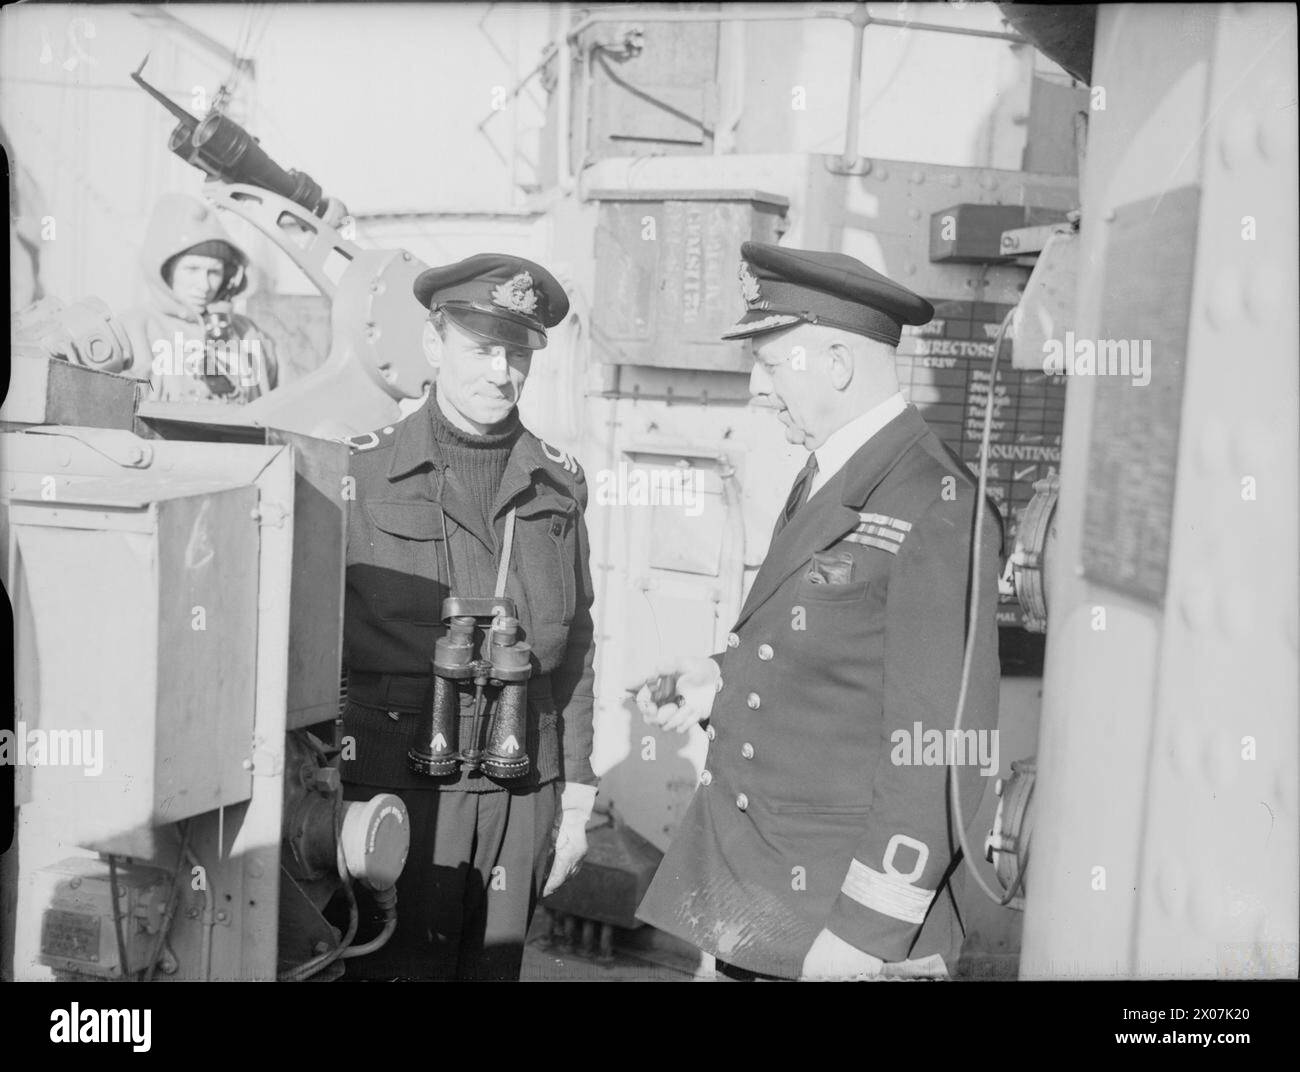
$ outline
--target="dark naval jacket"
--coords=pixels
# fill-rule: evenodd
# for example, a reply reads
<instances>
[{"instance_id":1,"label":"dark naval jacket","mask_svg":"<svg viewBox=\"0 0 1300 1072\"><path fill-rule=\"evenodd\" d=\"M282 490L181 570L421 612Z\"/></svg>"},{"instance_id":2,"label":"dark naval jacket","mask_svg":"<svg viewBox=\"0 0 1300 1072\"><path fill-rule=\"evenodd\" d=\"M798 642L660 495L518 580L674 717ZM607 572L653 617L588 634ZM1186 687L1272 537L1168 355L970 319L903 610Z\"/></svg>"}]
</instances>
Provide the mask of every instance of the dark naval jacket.
<instances>
[{"instance_id":1,"label":"dark naval jacket","mask_svg":"<svg viewBox=\"0 0 1300 1072\"><path fill-rule=\"evenodd\" d=\"M343 731L354 739L354 758L345 749L341 775L349 783L400 789L441 788L478 792L539 784L558 779L594 785L591 765L594 644L588 538L584 518L588 492L582 469L573 458L523 429L510 453L492 512L491 526L448 464L434 435L427 403L398 423L350 439L353 488L347 545L344 662L349 691ZM523 638L533 647L533 674L528 686L530 774L500 784L481 774L433 778L408 771L407 755L429 684L435 641L447 631L439 618L444 597L493 595L507 511L517 508L512 561L505 594L517 603ZM463 741L473 697L462 692L461 732Z\"/></svg>"},{"instance_id":2,"label":"dark naval jacket","mask_svg":"<svg viewBox=\"0 0 1300 1072\"><path fill-rule=\"evenodd\" d=\"M953 853L958 844L947 801L947 770L936 747L916 755L910 744L931 729L951 738L963 659L976 487L965 467L952 458L911 405L873 437L778 530L720 657L722 683L708 727L709 752L696 794L638 912L640 918L740 968L794 978L822 928L886 962L942 955L952 971L962 938L945 881L962 886ZM999 541L996 519L989 515L982 543L980 611L963 731L996 729L999 668L995 619ZM980 775L973 746L959 770L963 816L969 823L991 778ZM853 560L847 583L810 581L812 555L839 551Z\"/></svg>"}]
</instances>

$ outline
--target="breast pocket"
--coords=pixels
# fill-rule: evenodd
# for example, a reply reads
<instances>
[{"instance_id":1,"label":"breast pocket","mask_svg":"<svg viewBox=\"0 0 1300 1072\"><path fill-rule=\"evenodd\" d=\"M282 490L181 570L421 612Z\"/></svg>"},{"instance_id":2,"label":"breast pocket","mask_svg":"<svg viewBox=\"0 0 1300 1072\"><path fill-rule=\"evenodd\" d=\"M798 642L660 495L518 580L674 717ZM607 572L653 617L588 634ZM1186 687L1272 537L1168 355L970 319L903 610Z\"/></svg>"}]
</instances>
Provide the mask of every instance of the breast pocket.
<instances>
[{"instance_id":1,"label":"breast pocket","mask_svg":"<svg viewBox=\"0 0 1300 1072\"><path fill-rule=\"evenodd\" d=\"M537 622L568 624L573 618L576 602L576 583L575 568L577 511L574 501L549 496L519 511L518 521L526 532L525 544L526 556L521 564L530 607Z\"/></svg>"},{"instance_id":2,"label":"breast pocket","mask_svg":"<svg viewBox=\"0 0 1300 1072\"><path fill-rule=\"evenodd\" d=\"M443 582L446 554L440 509L432 503L410 502L366 502L364 506L370 525L371 561L369 565L367 587L377 617L385 621L398 621L418 625L440 625L442 600L450 593Z\"/></svg>"}]
</instances>

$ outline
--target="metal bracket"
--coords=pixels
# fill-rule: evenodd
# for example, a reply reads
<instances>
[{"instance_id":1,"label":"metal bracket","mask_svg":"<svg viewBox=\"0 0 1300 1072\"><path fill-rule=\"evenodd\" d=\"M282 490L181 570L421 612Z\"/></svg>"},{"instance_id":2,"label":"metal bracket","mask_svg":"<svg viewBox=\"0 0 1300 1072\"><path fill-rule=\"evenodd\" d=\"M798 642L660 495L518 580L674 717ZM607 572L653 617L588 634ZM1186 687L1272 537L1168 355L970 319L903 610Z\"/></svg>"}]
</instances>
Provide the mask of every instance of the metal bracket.
<instances>
[{"instance_id":1,"label":"metal bracket","mask_svg":"<svg viewBox=\"0 0 1300 1072\"><path fill-rule=\"evenodd\" d=\"M284 756L282 751L276 751L258 746L259 742L255 741L251 758L243 760L242 767L254 777L278 777L283 773Z\"/></svg>"},{"instance_id":2,"label":"metal bracket","mask_svg":"<svg viewBox=\"0 0 1300 1072\"><path fill-rule=\"evenodd\" d=\"M130 432L120 429L107 429L34 427L25 430L28 434L64 437L73 439L118 465L126 468L145 469L152 464L154 454L153 447Z\"/></svg>"},{"instance_id":3,"label":"metal bracket","mask_svg":"<svg viewBox=\"0 0 1300 1072\"><path fill-rule=\"evenodd\" d=\"M853 157L837 156L824 156L824 164L827 171L835 175L864 176L870 174L873 165L870 158L857 156Z\"/></svg>"},{"instance_id":4,"label":"metal bracket","mask_svg":"<svg viewBox=\"0 0 1300 1072\"><path fill-rule=\"evenodd\" d=\"M264 501L252 510L251 517L261 526L266 527L283 528L285 522L289 515L288 510L281 504L271 501Z\"/></svg>"}]
</instances>

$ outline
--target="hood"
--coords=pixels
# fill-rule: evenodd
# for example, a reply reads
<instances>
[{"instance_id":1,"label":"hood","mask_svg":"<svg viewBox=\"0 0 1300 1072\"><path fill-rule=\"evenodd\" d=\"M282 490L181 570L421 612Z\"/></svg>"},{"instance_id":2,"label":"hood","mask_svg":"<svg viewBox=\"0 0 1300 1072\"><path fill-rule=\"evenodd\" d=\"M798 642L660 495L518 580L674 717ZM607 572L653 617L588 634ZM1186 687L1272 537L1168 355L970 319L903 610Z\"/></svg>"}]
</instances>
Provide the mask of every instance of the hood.
<instances>
[{"instance_id":1,"label":"hood","mask_svg":"<svg viewBox=\"0 0 1300 1072\"><path fill-rule=\"evenodd\" d=\"M246 284L247 258L231 239L219 219L214 207L196 198L181 194L166 194L159 200L149 221L141 255L141 265L152 301L166 312L191 319L194 313L171 292L163 273L166 263L174 257L203 242L219 241L229 246L235 266L213 302L227 300L242 291Z\"/></svg>"}]
</instances>

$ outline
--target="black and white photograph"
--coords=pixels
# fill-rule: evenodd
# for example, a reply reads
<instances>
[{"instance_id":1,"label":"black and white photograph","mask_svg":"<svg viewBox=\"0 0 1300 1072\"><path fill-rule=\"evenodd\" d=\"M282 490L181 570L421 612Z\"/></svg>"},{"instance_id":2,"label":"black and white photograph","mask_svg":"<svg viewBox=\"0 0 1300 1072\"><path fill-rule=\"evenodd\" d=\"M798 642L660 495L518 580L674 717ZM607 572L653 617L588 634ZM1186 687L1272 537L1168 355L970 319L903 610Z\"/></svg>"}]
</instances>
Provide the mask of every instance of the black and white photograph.
<instances>
[{"instance_id":1,"label":"black and white photograph","mask_svg":"<svg viewBox=\"0 0 1300 1072\"><path fill-rule=\"evenodd\" d=\"M311 982L318 1011L393 999L363 982L901 982L866 994L902 1033L934 998L989 1046L1015 1005L1083 986L1075 1028L1106 1050L1250 1048L1300 961L1300 173L1297 162L1297 10L1292 4L950 3L15 3L0 9L0 138L8 173L10 369L0 415L0 567L12 631L12 700L0 730L0 977L35 1003L22 1031L59 1052L154 1051L192 1015L162 988L89 990L91 982Z\"/></svg>"}]
</instances>

